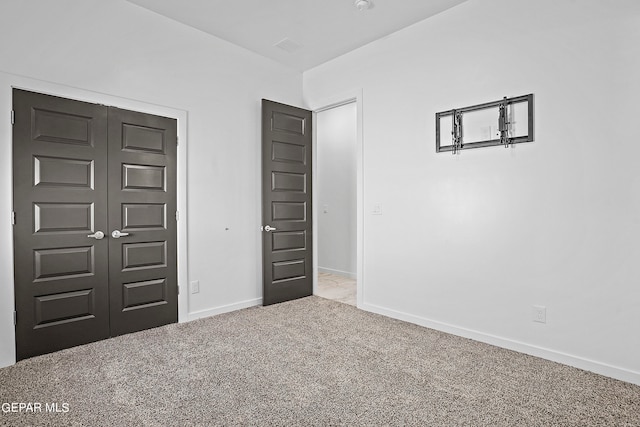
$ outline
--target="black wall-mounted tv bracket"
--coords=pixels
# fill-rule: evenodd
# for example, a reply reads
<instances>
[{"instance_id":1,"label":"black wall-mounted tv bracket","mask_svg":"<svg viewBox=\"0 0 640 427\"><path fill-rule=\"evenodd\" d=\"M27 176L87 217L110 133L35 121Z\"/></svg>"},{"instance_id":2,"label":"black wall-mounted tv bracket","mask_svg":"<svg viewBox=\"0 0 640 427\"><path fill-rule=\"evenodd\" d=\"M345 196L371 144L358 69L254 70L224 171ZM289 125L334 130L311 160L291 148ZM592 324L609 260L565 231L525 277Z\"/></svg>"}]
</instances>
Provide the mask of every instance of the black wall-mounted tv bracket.
<instances>
[{"instance_id":1,"label":"black wall-mounted tv bracket","mask_svg":"<svg viewBox=\"0 0 640 427\"><path fill-rule=\"evenodd\" d=\"M450 151L454 154L458 154L464 149L485 147L501 145L505 147L509 147L519 143L534 141L533 106L533 94L529 94L510 98L504 96L501 100L460 108L453 109L436 113L436 152ZM464 143L463 139L464 135L464 115L471 112L488 109L498 108L498 131L495 137L484 140ZM508 113L510 105L520 104L527 103L527 134L518 136L510 136L514 122L512 117L510 118ZM451 116L451 145L440 146L441 127L440 129L441 118Z\"/></svg>"}]
</instances>

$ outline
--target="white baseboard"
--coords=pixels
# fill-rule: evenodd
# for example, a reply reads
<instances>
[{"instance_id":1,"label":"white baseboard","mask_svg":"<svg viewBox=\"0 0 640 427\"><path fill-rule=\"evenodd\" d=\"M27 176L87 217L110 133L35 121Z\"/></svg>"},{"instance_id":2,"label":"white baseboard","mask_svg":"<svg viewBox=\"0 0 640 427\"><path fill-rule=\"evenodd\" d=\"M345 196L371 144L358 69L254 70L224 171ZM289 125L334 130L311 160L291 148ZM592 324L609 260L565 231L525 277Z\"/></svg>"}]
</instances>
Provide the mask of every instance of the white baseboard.
<instances>
[{"instance_id":1,"label":"white baseboard","mask_svg":"<svg viewBox=\"0 0 640 427\"><path fill-rule=\"evenodd\" d=\"M246 308L257 306L262 304L262 298L258 298L254 299L248 300L232 304L216 307L209 309L192 312L189 313L186 321L191 321L202 318L216 315L234 311Z\"/></svg>"},{"instance_id":2,"label":"white baseboard","mask_svg":"<svg viewBox=\"0 0 640 427\"><path fill-rule=\"evenodd\" d=\"M569 354L485 333L444 323L367 303L363 303L358 308L371 312L455 335L471 339L533 356L567 365L598 374L634 384L640 385L640 372L638 372Z\"/></svg>"},{"instance_id":3,"label":"white baseboard","mask_svg":"<svg viewBox=\"0 0 640 427\"><path fill-rule=\"evenodd\" d=\"M317 267L319 273L328 273L350 278L351 279L356 280L357 276L356 273L354 273L323 267Z\"/></svg>"}]
</instances>

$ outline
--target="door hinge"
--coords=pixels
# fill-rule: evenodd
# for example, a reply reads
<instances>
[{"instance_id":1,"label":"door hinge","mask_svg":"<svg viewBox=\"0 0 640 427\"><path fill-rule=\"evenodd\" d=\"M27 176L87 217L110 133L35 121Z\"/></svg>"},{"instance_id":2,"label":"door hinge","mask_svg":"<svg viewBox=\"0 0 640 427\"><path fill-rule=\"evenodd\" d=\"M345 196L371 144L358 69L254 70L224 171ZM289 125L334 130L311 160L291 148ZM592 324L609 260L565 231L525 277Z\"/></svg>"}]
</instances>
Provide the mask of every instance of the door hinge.
<instances>
[{"instance_id":1,"label":"door hinge","mask_svg":"<svg viewBox=\"0 0 640 427\"><path fill-rule=\"evenodd\" d=\"M179 211L176 211L175 214L175 220L178 221L179 221Z\"/></svg>"},{"instance_id":2,"label":"door hinge","mask_svg":"<svg viewBox=\"0 0 640 427\"><path fill-rule=\"evenodd\" d=\"M16 223L16 216L15 211L12 211L11 214L11 225L15 225Z\"/></svg>"},{"instance_id":3,"label":"door hinge","mask_svg":"<svg viewBox=\"0 0 640 427\"><path fill-rule=\"evenodd\" d=\"M180 295L180 287L181 286L177 285L177 294Z\"/></svg>"},{"instance_id":4,"label":"door hinge","mask_svg":"<svg viewBox=\"0 0 640 427\"><path fill-rule=\"evenodd\" d=\"M180 137L176 136L176 144L178 147L179 143L179 138Z\"/></svg>"},{"instance_id":5,"label":"door hinge","mask_svg":"<svg viewBox=\"0 0 640 427\"><path fill-rule=\"evenodd\" d=\"M14 125L15 123L15 111L13 110L11 110L11 124Z\"/></svg>"},{"instance_id":6,"label":"door hinge","mask_svg":"<svg viewBox=\"0 0 640 427\"><path fill-rule=\"evenodd\" d=\"M14 326L17 325L17 312L15 311L14 310L13 315Z\"/></svg>"}]
</instances>

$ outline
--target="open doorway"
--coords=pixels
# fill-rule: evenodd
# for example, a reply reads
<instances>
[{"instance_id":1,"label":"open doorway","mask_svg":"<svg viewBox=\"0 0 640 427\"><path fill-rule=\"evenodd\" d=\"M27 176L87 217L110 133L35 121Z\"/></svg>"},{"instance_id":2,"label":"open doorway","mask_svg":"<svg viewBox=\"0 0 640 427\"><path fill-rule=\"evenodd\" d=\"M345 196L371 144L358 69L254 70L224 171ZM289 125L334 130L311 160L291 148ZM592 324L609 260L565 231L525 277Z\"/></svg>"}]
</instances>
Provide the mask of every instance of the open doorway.
<instances>
[{"instance_id":1,"label":"open doorway","mask_svg":"<svg viewBox=\"0 0 640 427\"><path fill-rule=\"evenodd\" d=\"M357 105L355 101L336 105L316 112L316 167L315 192L317 227L317 280L316 295L356 306L357 296L357 171Z\"/></svg>"}]
</instances>

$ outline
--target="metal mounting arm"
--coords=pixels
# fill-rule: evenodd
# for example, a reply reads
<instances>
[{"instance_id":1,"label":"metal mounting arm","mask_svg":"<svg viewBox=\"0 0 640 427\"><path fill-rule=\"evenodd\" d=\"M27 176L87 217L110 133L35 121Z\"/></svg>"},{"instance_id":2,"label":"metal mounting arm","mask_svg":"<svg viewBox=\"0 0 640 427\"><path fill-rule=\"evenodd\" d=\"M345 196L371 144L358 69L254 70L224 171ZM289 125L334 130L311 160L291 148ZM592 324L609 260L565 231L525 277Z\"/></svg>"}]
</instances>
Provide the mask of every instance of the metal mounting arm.
<instances>
[{"instance_id":1,"label":"metal mounting arm","mask_svg":"<svg viewBox=\"0 0 640 427\"><path fill-rule=\"evenodd\" d=\"M509 137L509 123L507 113L507 97L504 97L499 107L499 117L498 124L500 136L500 143L506 147L507 147L511 144L511 140Z\"/></svg>"}]
</instances>

